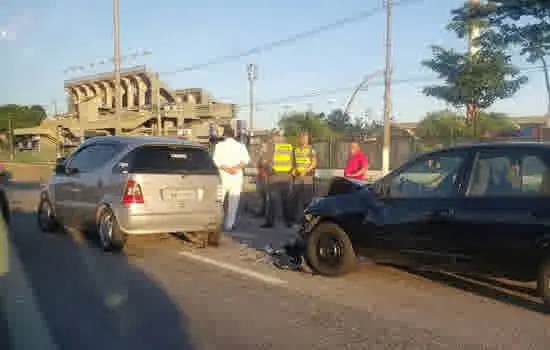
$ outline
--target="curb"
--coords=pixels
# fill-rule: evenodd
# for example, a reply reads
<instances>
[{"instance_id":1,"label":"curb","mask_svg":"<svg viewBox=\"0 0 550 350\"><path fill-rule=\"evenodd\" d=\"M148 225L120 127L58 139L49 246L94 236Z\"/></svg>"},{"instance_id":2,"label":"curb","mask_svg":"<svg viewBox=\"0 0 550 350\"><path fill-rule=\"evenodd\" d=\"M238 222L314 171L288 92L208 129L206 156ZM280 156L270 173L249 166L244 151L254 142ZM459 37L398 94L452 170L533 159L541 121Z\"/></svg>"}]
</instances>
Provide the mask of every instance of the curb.
<instances>
[{"instance_id":1,"label":"curb","mask_svg":"<svg viewBox=\"0 0 550 350\"><path fill-rule=\"evenodd\" d=\"M8 325L8 332L10 336L10 342L14 350L56 350L57 348L42 316L32 290L31 285L25 272L16 248L11 242L8 236L8 230L2 221L0 224L0 308L3 312Z\"/></svg>"}]
</instances>

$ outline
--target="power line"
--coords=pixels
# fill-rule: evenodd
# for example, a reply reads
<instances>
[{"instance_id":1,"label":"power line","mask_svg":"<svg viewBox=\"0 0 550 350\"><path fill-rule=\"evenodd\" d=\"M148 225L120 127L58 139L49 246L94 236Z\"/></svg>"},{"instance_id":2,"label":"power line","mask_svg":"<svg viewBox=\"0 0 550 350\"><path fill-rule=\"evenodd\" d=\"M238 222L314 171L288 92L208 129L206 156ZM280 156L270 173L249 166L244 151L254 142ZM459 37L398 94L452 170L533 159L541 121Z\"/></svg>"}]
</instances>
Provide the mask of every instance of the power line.
<instances>
[{"instance_id":1,"label":"power line","mask_svg":"<svg viewBox=\"0 0 550 350\"><path fill-rule=\"evenodd\" d=\"M281 97L275 99L256 102L256 106L269 106L287 103L293 101L328 95L353 91L358 85L343 87L328 89L318 89L302 94L292 95ZM435 77L419 76L417 77L412 77L400 79L392 79L392 85L397 84L397 85L413 83L437 83L442 81ZM524 73L534 73L543 71L544 67L524 67L519 70ZM384 81L371 82L360 91L365 91L374 86L384 86ZM239 104L239 110L245 110L249 107L244 104Z\"/></svg>"},{"instance_id":2,"label":"power line","mask_svg":"<svg viewBox=\"0 0 550 350\"><path fill-rule=\"evenodd\" d=\"M373 16L379 12L384 10L386 6L382 5L363 11L358 14L337 20L333 22L316 27L303 32L298 33L285 38L260 45L247 50L214 58L202 63L195 64L172 71L159 73L163 75L175 74L197 70L239 59L263 52L272 50L285 45L289 45L301 40L321 34L328 31L333 30L351 23L359 22ZM393 4L394 7L423 0L401 0Z\"/></svg>"}]
</instances>

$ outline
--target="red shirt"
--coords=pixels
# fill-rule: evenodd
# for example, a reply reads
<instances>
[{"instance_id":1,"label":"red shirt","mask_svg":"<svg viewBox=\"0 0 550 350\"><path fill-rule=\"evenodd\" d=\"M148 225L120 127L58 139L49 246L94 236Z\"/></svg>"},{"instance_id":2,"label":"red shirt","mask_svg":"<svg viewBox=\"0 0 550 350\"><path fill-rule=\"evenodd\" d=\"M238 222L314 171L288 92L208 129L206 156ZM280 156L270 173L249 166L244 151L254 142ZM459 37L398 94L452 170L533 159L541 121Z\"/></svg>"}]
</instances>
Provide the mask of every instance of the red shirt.
<instances>
[{"instance_id":1,"label":"red shirt","mask_svg":"<svg viewBox=\"0 0 550 350\"><path fill-rule=\"evenodd\" d=\"M348 160L344 172L344 176L347 177L358 180L363 180L366 174L361 175L357 176L351 176L349 175L355 173L360 170L368 167L368 159L362 152L358 152L351 155Z\"/></svg>"}]
</instances>

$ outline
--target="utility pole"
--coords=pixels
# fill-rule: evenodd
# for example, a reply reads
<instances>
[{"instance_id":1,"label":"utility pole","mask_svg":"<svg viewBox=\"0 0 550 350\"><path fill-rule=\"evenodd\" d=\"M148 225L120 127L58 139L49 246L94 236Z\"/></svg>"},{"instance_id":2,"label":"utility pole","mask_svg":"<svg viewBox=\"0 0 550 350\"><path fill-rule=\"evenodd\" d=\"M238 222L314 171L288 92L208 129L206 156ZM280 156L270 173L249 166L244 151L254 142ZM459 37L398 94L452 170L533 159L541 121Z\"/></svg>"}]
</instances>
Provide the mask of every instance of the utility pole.
<instances>
[{"instance_id":1,"label":"utility pole","mask_svg":"<svg viewBox=\"0 0 550 350\"><path fill-rule=\"evenodd\" d=\"M384 108L384 122L383 141L382 164L382 170L384 174L388 173L390 169L391 130L391 70L392 72L391 63L391 52L392 44L391 40L392 34L392 0L386 0L386 16L385 61L385 85Z\"/></svg>"},{"instance_id":2,"label":"utility pole","mask_svg":"<svg viewBox=\"0 0 550 350\"><path fill-rule=\"evenodd\" d=\"M113 0L113 14L114 36L114 70L115 80L114 84L115 90L115 117L117 121L118 126L115 131L116 134L119 134L119 128L121 119L122 101L121 87L120 64L120 54L119 31L119 0Z\"/></svg>"},{"instance_id":3,"label":"utility pole","mask_svg":"<svg viewBox=\"0 0 550 350\"><path fill-rule=\"evenodd\" d=\"M248 64L247 68L247 72L249 85L249 129L251 132L254 128L255 103L254 100L254 83L257 78L257 66L254 64Z\"/></svg>"},{"instance_id":4,"label":"utility pole","mask_svg":"<svg viewBox=\"0 0 550 350\"><path fill-rule=\"evenodd\" d=\"M480 29L477 23L473 22L468 24L468 53L471 59L475 59L475 57L478 53L480 49L478 40L480 33ZM479 137L479 109L477 105L473 105L471 106L467 106L468 113L472 113L467 117L470 119L473 126L474 137L477 138ZM480 0L470 0L470 6L473 8L481 6Z\"/></svg>"},{"instance_id":5,"label":"utility pole","mask_svg":"<svg viewBox=\"0 0 550 350\"><path fill-rule=\"evenodd\" d=\"M53 101L52 99L52 103L53 111L52 109L54 119L57 115L57 103L55 99Z\"/></svg>"},{"instance_id":6,"label":"utility pole","mask_svg":"<svg viewBox=\"0 0 550 350\"><path fill-rule=\"evenodd\" d=\"M14 143L13 126L12 124L13 120L13 116L11 115L9 115L8 120L9 139L10 149L10 160L14 160L15 147Z\"/></svg>"}]
</instances>

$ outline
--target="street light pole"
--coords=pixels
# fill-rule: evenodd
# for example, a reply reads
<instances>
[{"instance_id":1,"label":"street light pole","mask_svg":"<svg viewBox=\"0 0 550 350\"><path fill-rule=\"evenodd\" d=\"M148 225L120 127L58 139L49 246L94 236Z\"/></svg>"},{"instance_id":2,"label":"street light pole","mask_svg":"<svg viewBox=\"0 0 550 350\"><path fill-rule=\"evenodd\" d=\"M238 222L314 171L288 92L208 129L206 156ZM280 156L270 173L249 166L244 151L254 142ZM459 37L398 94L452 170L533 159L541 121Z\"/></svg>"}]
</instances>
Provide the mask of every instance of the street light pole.
<instances>
[{"instance_id":1,"label":"street light pole","mask_svg":"<svg viewBox=\"0 0 550 350\"><path fill-rule=\"evenodd\" d=\"M14 116L10 115L8 117L8 126L9 134L10 154L10 160L14 160L15 147L14 142L13 127L12 122L13 124L13 117Z\"/></svg>"},{"instance_id":2,"label":"street light pole","mask_svg":"<svg viewBox=\"0 0 550 350\"><path fill-rule=\"evenodd\" d=\"M252 131L254 127L254 116L255 112L254 93L254 83L257 78L257 66L254 64L249 64L247 67L248 80L249 84L249 130Z\"/></svg>"},{"instance_id":3,"label":"street light pole","mask_svg":"<svg viewBox=\"0 0 550 350\"><path fill-rule=\"evenodd\" d=\"M386 33L385 44L386 48L385 53L385 85L384 108L384 121L383 142L382 165L382 170L384 174L388 173L390 169L391 130L391 55L392 41L391 43L392 29L392 0L386 0Z\"/></svg>"},{"instance_id":4,"label":"street light pole","mask_svg":"<svg viewBox=\"0 0 550 350\"><path fill-rule=\"evenodd\" d=\"M117 121L117 124L121 125L120 124L122 105L121 87L120 64L120 54L119 31L119 0L113 0L113 14L114 36L114 67L115 83L114 81L115 89L115 117ZM118 134L118 126L115 133Z\"/></svg>"}]
</instances>

